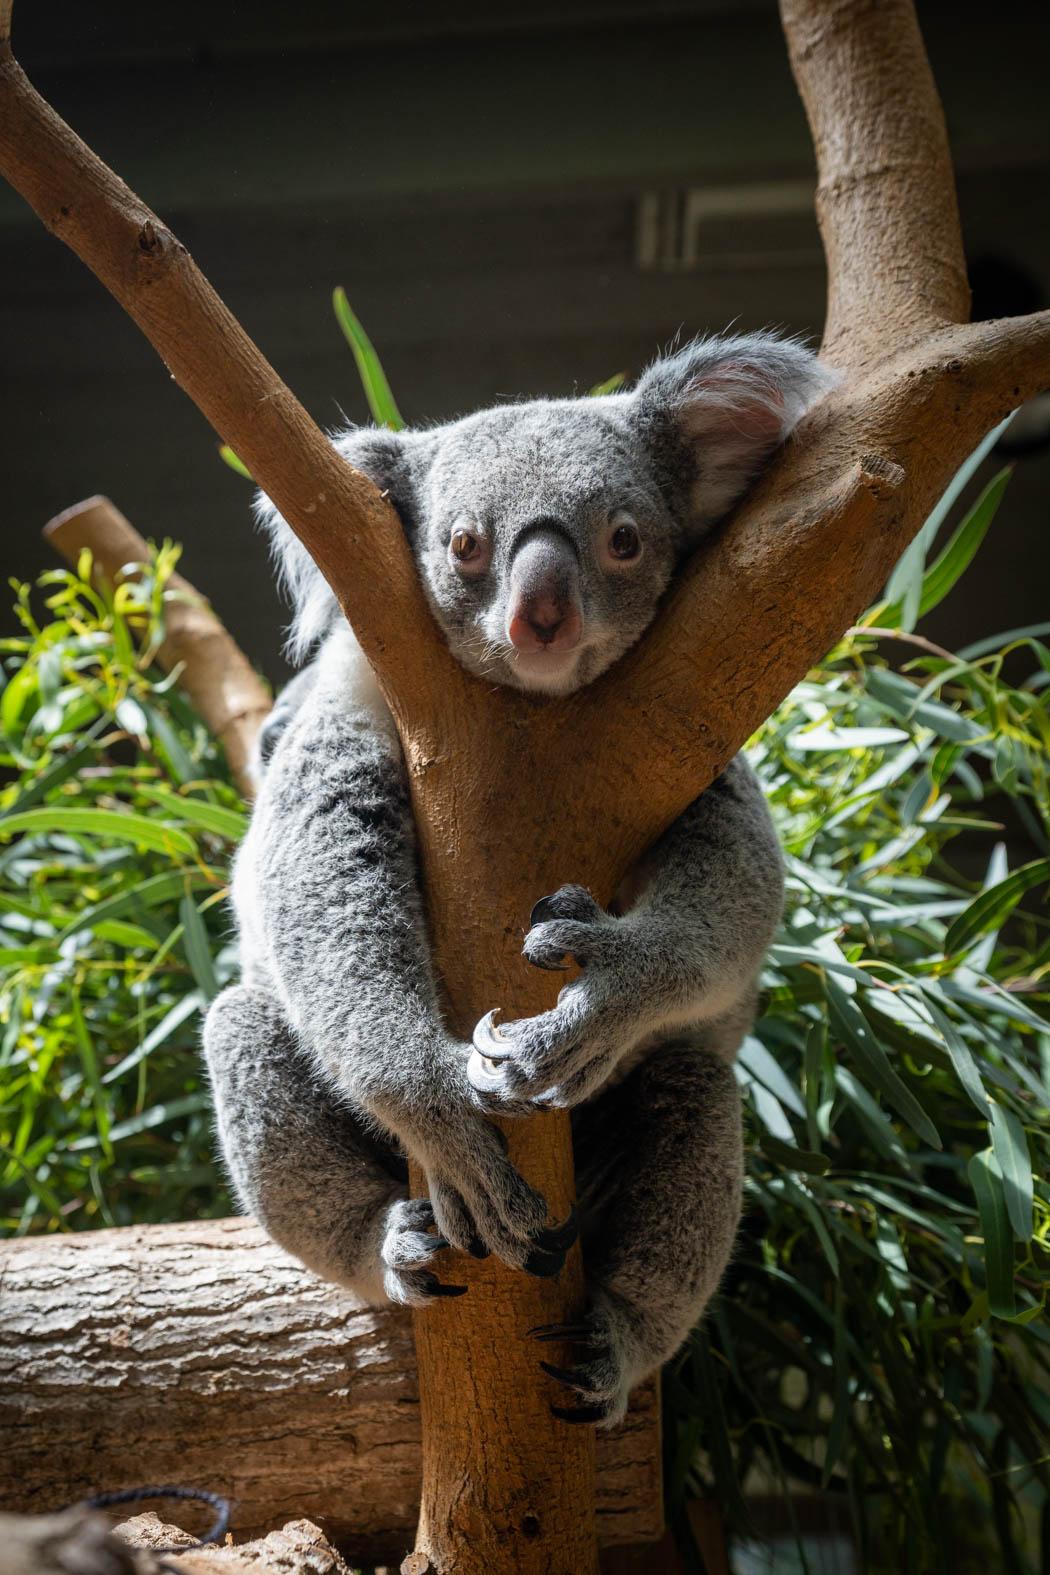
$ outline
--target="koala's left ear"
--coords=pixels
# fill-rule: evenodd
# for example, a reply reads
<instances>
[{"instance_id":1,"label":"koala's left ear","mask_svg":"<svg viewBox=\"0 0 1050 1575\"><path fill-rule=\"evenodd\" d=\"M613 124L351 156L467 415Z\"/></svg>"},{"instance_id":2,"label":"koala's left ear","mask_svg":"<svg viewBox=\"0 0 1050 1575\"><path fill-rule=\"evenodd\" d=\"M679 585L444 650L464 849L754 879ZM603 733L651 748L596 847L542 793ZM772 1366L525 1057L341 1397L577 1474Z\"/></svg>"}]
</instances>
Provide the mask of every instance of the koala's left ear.
<instances>
[{"instance_id":1,"label":"koala's left ear","mask_svg":"<svg viewBox=\"0 0 1050 1575\"><path fill-rule=\"evenodd\" d=\"M695 341L671 356L660 358L645 371L631 396L635 416L650 449L658 477L681 513L690 536L724 517L808 408L838 381L838 377L801 344L766 333Z\"/></svg>"}]
</instances>

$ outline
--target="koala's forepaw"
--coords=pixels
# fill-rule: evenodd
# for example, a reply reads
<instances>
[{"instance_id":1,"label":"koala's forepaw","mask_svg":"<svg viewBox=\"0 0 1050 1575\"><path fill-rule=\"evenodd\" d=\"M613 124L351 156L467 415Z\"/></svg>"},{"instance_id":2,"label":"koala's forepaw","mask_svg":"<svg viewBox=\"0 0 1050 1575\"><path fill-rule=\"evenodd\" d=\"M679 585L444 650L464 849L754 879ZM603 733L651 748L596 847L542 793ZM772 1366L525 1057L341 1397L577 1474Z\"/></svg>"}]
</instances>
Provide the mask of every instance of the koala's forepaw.
<instances>
[{"instance_id":1,"label":"koala's forepaw","mask_svg":"<svg viewBox=\"0 0 1050 1575\"><path fill-rule=\"evenodd\" d=\"M448 1248L450 1242L430 1231L435 1222L433 1208L425 1198L395 1202L387 1213L387 1227L380 1254L384 1268L384 1288L390 1301L400 1305L425 1306L438 1298L459 1296L466 1292L466 1286L441 1282L428 1266L436 1253Z\"/></svg>"},{"instance_id":2,"label":"koala's forepaw","mask_svg":"<svg viewBox=\"0 0 1050 1575\"><path fill-rule=\"evenodd\" d=\"M492 1011L476 1025L473 1035L474 1051L467 1065L467 1075L485 1109L503 1114L517 1114L533 1105L568 1108L586 1100L606 1082L628 1044L613 1012L603 1009L598 983L583 976L562 990L555 1008L531 1018L497 1024Z\"/></svg>"},{"instance_id":3,"label":"koala's forepaw","mask_svg":"<svg viewBox=\"0 0 1050 1575\"><path fill-rule=\"evenodd\" d=\"M607 913L582 886L567 885L536 903L530 917L530 928L523 945L523 952L527 960L537 967L553 971L564 969L566 956L572 956L582 967L604 957L615 942L617 920Z\"/></svg>"},{"instance_id":4,"label":"koala's forepaw","mask_svg":"<svg viewBox=\"0 0 1050 1575\"><path fill-rule=\"evenodd\" d=\"M580 1360L571 1367L561 1367L545 1361L538 1363L544 1373L573 1392L574 1404L551 1406L552 1413L561 1420L574 1424L591 1423L609 1427L621 1420L626 1411L631 1385L627 1351L614 1321L593 1310L580 1323L539 1325L528 1332L540 1344L570 1341L578 1348Z\"/></svg>"}]
</instances>

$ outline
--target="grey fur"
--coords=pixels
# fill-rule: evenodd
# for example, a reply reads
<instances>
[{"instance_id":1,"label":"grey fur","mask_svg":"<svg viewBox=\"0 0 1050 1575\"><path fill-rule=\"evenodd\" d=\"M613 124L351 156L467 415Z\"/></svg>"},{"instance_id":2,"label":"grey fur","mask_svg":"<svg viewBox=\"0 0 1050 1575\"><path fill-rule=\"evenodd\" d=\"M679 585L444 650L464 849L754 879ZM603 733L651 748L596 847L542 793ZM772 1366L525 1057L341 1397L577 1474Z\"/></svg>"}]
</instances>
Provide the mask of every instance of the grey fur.
<instances>
[{"instance_id":1,"label":"grey fur","mask_svg":"<svg viewBox=\"0 0 1050 1575\"><path fill-rule=\"evenodd\" d=\"M676 1351L714 1292L733 1246L742 1189L740 1110L731 1063L753 1014L757 975L781 908L780 856L759 787L741 758L670 828L626 881L615 912L605 913L581 887L566 886L539 904L523 949L538 967L572 954L584 967L550 1012L491 1031L483 1019L470 1046L452 1037L441 1021L416 872L414 836L400 745L373 678L321 577L270 504L259 502L296 609L291 642L300 654L320 640L321 652L278 701L260 754L261 790L233 880L244 978L211 1006L204 1033L221 1141L239 1197L277 1239L318 1273L369 1295L418 1305L458 1290L445 1248L494 1253L534 1274L558 1271L572 1231L551 1227L544 1200L513 1169L488 1114L551 1104L572 1107L590 1306L577 1369L556 1375L574 1391L568 1419L611 1421L622 1415L631 1385ZM453 652L468 669L513 686L561 694L595 678L642 635L679 561L739 496L832 376L800 345L764 334L698 342L653 364L631 394L505 406L419 433L349 432L334 439L342 452L392 494L413 544L429 599ZM431 1204L405 1202L404 1155L426 1169ZM464 531L473 563L456 555Z\"/></svg>"}]
</instances>

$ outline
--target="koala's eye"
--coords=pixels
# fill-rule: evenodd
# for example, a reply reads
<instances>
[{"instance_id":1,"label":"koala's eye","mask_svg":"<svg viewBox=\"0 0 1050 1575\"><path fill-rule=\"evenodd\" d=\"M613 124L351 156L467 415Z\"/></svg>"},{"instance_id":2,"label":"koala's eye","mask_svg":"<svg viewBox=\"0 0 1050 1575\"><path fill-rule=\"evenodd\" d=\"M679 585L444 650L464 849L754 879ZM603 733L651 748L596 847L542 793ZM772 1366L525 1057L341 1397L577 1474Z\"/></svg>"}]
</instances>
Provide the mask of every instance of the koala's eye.
<instances>
[{"instance_id":1,"label":"koala's eye","mask_svg":"<svg viewBox=\"0 0 1050 1575\"><path fill-rule=\"evenodd\" d=\"M474 532L461 528L453 532L449 545L449 554L455 566L470 572L477 572L484 568L488 557L487 543Z\"/></svg>"},{"instance_id":2,"label":"koala's eye","mask_svg":"<svg viewBox=\"0 0 1050 1575\"><path fill-rule=\"evenodd\" d=\"M639 533L635 525L628 521L621 519L614 527L608 539L608 550L610 557L620 562L627 562L635 559L640 555L642 545Z\"/></svg>"}]
</instances>

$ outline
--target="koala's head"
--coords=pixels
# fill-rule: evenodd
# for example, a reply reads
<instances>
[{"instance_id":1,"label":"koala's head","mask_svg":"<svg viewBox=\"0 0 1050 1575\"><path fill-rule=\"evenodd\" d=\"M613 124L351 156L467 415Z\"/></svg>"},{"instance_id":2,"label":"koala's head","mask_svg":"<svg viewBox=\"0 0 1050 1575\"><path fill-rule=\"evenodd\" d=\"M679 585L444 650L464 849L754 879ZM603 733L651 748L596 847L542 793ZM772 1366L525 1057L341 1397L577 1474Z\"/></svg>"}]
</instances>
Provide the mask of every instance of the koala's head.
<instances>
[{"instance_id":1,"label":"koala's head","mask_svg":"<svg viewBox=\"0 0 1050 1575\"><path fill-rule=\"evenodd\" d=\"M636 642L650 622L677 564L738 499L809 406L831 386L835 378L799 343L764 334L701 340L652 364L631 392L563 400L543 400L491 408L440 427L397 433L357 428L334 439L344 456L391 496L412 542L430 604L455 656L471 672L517 688L561 695L590 682ZM273 533L295 609L291 646L300 656L330 627L339 610L322 576L265 497L257 512Z\"/></svg>"}]
</instances>

